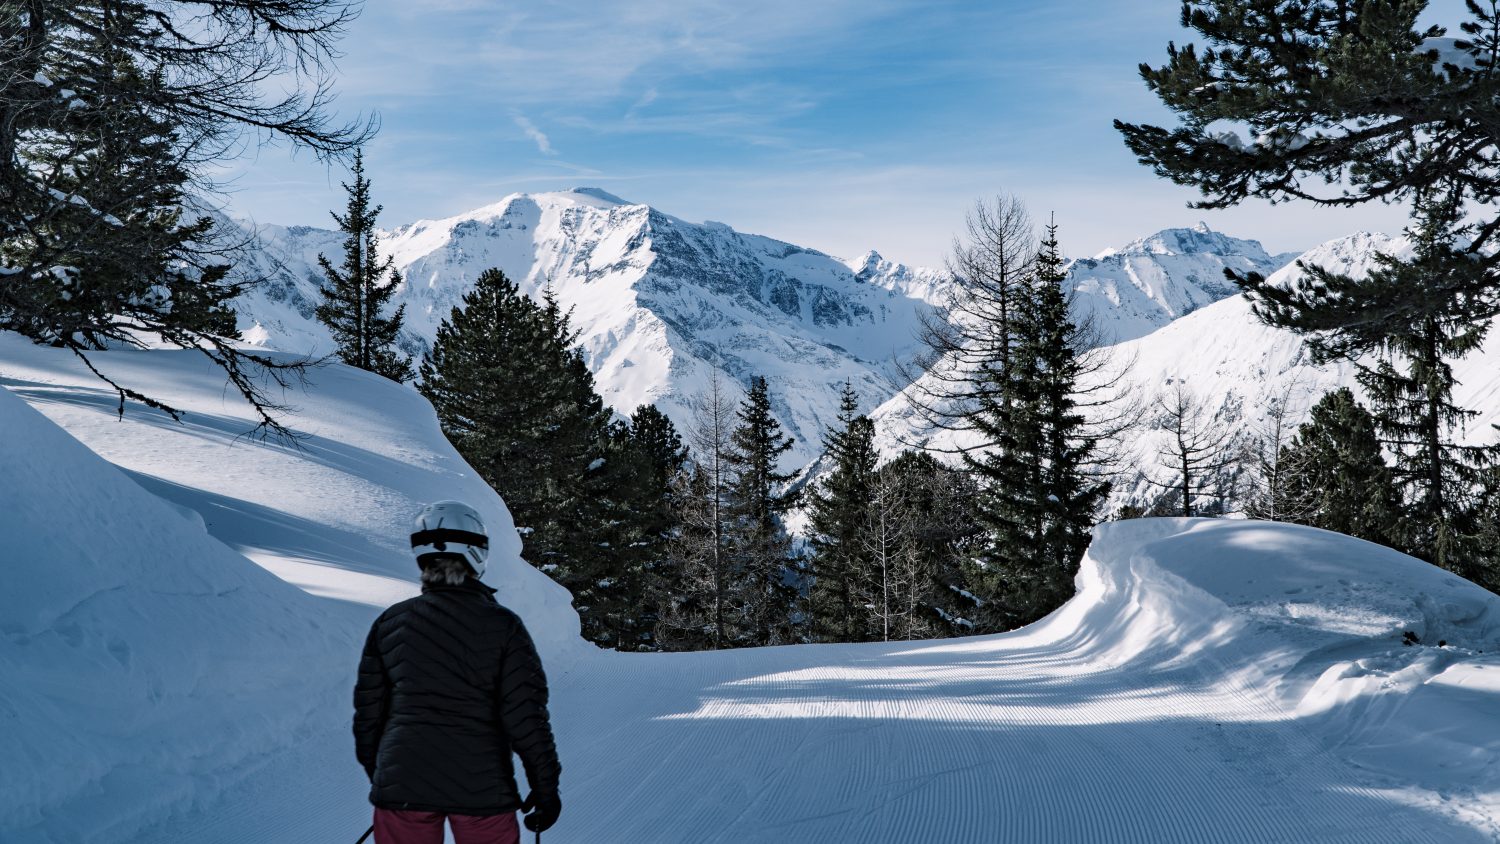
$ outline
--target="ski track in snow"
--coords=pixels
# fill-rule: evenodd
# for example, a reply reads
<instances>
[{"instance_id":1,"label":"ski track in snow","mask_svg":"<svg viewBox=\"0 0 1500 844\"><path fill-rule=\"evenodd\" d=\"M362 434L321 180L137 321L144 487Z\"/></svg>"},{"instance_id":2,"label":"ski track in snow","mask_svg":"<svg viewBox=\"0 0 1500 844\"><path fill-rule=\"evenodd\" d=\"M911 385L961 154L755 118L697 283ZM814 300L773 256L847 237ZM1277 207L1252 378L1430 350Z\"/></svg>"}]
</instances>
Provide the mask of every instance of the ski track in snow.
<instances>
[{"instance_id":1,"label":"ski track in snow","mask_svg":"<svg viewBox=\"0 0 1500 844\"><path fill-rule=\"evenodd\" d=\"M545 842L1121 842L1125 844L1235 844L1255 842L1460 843L1498 840L1493 741L1476 739L1479 780L1395 774L1379 765L1386 720L1409 721L1400 696L1299 710L1267 678L1293 675L1283 664L1333 646L1410 672L1458 665L1481 679L1497 664L1389 642L1386 635L1331 640L1312 620L1291 618L1279 584L1273 604L1247 585L1231 613L1224 571L1267 571L1283 558L1369 567L1371 591L1406 577L1433 625L1475 616L1446 608L1468 593L1396 554L1323 532L1240 523L1152 520L1103 529L1082 568L1079 597L1046 620L1012 634L935 642L805 646L694 654L618 654L593 651L577 640L576 620L559 590L502 544L487 576L534 631L552 679L554 723L563 764L563 818ZM111 402L65 355L8 341L0 344L0 380L156 495L204 515L209 534L304 588L333 632L299 702L329 702L297 731L268 726L263 753L185 761L166 797L148 769L107 795L111 813L134 798L151 811L103 838L81 838L44 817L24 841L185 844L354 841L370 822L364 777L354 761L346 709L364 629L416 576L399 542L414 503L448 492L493 508L492 529L509 530L504 512L435 436L431 413L405 389L337 366L315 373L320 392L296 401L314 438L305 452L233 440L243 415L193 356L157 352L101 355L113 373L154 379L166 397L191 411L184 426L135 409L115 422ZM1487 715L1473 730L1499 716L1492 678L1456 703Z\"/></svg>"}]
</instances>

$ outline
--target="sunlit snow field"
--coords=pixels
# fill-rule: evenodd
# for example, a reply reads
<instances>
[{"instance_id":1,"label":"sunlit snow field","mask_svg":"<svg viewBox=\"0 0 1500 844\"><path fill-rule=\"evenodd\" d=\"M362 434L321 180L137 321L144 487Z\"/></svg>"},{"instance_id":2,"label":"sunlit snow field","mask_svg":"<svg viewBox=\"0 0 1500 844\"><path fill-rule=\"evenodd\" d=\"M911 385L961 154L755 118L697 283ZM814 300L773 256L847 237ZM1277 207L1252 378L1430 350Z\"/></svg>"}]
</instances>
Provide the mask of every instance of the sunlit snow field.
<instances>
[{"instance_id":1,"label":"sunlit snow field","mask_svg":"<svg viewBox=\"0 0 1500 844\"><path fill-rule=\"evenodd\" d=\"M551 674L565 812L546 842L1482 842L1500 839L1500 598L1401 554L1317 530L1234 521L1145 520L1101 527L1078 578L1079 596L1050 618L1015 634L933 642L789 647L720 653L627 655L599 652L581 642L566 593L520 559L517 541L498 549L487 578L534 632ZM250 417L200 356L172 351L100 354L107 371L190 411L182 424L134 406L118 422L112 396L64 353L1 338L0 355L0 533L7 537L0 619L0 842L353 842L369 823L363 773L353 760L348 698L362 634L381 608L417 589L405 540L409 516L422 501L456 496L478 505L497 536L514 534L503 505L442 440L431 411L415 392L340 366L314 370L308 390L289 395L301 449L241 440Z\"/></svg>"}]
</instances>

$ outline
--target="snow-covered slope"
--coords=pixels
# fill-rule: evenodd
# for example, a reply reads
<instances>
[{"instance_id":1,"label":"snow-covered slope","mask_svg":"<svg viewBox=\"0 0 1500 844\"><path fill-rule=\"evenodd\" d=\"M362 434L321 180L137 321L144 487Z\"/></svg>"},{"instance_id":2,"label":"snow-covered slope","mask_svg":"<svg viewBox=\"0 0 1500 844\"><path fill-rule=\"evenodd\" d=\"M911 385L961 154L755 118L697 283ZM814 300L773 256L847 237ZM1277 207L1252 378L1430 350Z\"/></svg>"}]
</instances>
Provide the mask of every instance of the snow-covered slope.
<instances>
[{"instance_id":1,"label":"snow-covered slope","mask_svg":"<svg viewBox=\"0 0 1500 844\"><path fill-rule=\"evenodd\" d=\"M8 391L0 388L0 530L3 585L0 589L0 778L0 840L19 842L128 840L157 808L212 795L212 777L264 754L273 735L331 719L322 713L337 700L319 676L334 669L333 652L351 647L345 630L319 624L317 600L266 572L205 533L203 518L152 495Z\"/></svg>"},{"instance_id":2,"label":"snow-covered slope","mask_svg":"<svg viewBox=\"0 0 1500 844\"><path fill-rule=\"evenodd\" d=\"M1269 275L1291 262L1296 254L1268 255L1258 241L1233 238L1211 230L1205 223L1190 228L1165 230L1096 256L1074 261L1069 268L1075 318L1089 321L1104 343L1118 343L1142 337L1180 317L1238 292L1225 275L1225 269Z\"/></svg>"},{"instance_id":3,"label":"snow-covered slope","mask_svg":"<svg viewBox=\"0 0 1500 844\"><path fill-rule=\"evenodd\" d=\"M311 391L290 397L302 412L289 420L305 438L297 449L239 439L253 425L242 403L225 392L223 376L194 352L100 352L95 363L188 411L182 425L138 406L117 420L112 396L65 353L0 336L0 497L3 582L0 597L0 780L0 842L156 842L155 825L223 799L236 806L257 773L301 743L347 735L350 670L376 609L417 591L407 541L410 518L420 503L447 497L467 499L484 513L497 538L487 578L535 630L539 647L560 670L584 647L567 593L520 559L520 543L502 503L443 440L430 407L410 390L338 365L314 371ZM357 788L363 774L344 757L318 751L302 760L320 788ZM270 834L259 840L314 840Z\"/></svg>"},{"instance_id":4,"label":"snow-covered slope","mask_svg":"<svg viewBox=\"0 0 1500 844\"><path fill-rule=\"evenodd\" d=\"M600 653L582 645L563 593L517 558L514 539L496 552L489 577L541 642L552 681L566 811L547 842L1100 841L1143 842L1483 842L1500 835L1500 741L1490 727L1500 715L1500 598L1395 552L1313 529L1230 521L1143 520L1101 527L1078 575L1079 596L1041 624L1007 635L937 642L793 647L689 655ZM64 353L0 338L0 377L7 388L126 471L110 467L2 390L5 542L31 560L66 560L72 567L9 564L0 606L0 744L0 841L198 844L353 841L369 822L363 777L352 757L347 698L360 639L379 607L411 593L414 571L401 541L414 503L445 495L469 499L484 509L497 539L510 534L503 507L439 439L431 413L412 392L339 366L316 371L294 425L308 436L301 451L234 439L250 420L194 356L157 351L100 353L106 371L144 381L191 413L182 425L134 407L118 422L110 398ZM303 589L259 573L246 556ZM49 520L58 510L76 514L56 529Z\"/></svg>"},{"instance_id":5,"label":"snow-covered slope","mask_svg":"<svg viewBox=\"0 0 1500 844\"><path fill-rule=\"evenodd\" d=\"M806 463L817 450L822 428L836 416L839 387L849 379L871 407L898 389L899 362L911 358L919 318L942 300L943 280L938 274L892 263L872 254L851 265L815 250L736 231L721 223L693 224L596 189L582 188L570 192L511 195L492 205L447 219L400 225L381 240L406 280L394 301L407 305L407 350L418 353L483 270L498 266L534 297L549 287L572 316L600 392L611 406L627 414L642 403L655 403L681 424L689 418L689 404L717 371L732 384L746 385L753 374L769 376L779 417L798 442L792 459ZM245 336L266 347L299 352L331 350L326 331L311 317L319 278L316 254L337 254L338 235L318 229L259 227L260 247L249 268L271 281L239 305Z\"/></svg>"},{"instance_id":6,"label":"snow-covered slope","mask_svg":"<svg viewBox=\"0 0 1500 844\"><path fill-rule=\"evenodd\" d=\"M1153 397L1180 383L1203 402L1207 418L1230 429L1235 446L1263 433L1270 424L1267 415L1274 402L1287 401L1297 425L1311 406L1330 389L1346 385L1362 396L1351 366L1345 363L1314 364L1302 338L1292 332L1266 326L1254 316L1247 298L1236 295L1189 315L1145 337L1113 348L1116 359L1132 362L1128 391L1148 407ZM1454 363L1456 403L1480 412L1460 433L1460 438L1471 443L1494 442L1498 435L1492 425L1500 423L1500 329L1497 324L1482 349ZM1302 263L1360 277L1371 270L1376 253L1403 254L1410 248L1404 239L1369 233L1359 233L1321 245L1297 259ZM1124 442L1124 465L1155 473L1165 432L1151 429L1157 420L1146 414L1147 431ZM1146 501L1153 492L1138 476L1125 478L1115 492L1115 503ZM1270 284L1291 285L1303 273L1294 263L1268 278Z\"/></svg>"}]
</instances>

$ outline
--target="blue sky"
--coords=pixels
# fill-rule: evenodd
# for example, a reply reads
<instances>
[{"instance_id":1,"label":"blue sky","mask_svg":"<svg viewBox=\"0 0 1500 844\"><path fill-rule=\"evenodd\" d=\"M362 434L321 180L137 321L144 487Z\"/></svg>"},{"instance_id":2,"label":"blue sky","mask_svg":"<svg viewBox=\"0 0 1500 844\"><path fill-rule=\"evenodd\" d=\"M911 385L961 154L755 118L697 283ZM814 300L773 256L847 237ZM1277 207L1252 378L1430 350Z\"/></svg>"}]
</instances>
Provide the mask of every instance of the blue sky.
<instances>
[{"instance_id":1,"label":"blue sky","mask_svg":"<svg viewBox=\"0 0 1500 844\"><path fill-rule=\"evenodd\" d=\"M1080 0L959 2L955 0L659 0L655 2L497 2L493 0L370 0L350 30L339 63L340 114L378 113L383 128L365 154L384 225L445 216L494 202L508 193L592 185L693 221L710 219L847 257L874 248L896 261L938 265L974 200L1003 191L1019 194L1038 216L1055 211L1069 254L1088 255L1166 227L1205 222L1232 235L1261 239L1272 252L1300 249L1360 229L1399 230L1401 209L1376 207L1344 211L1258 203L1218 213L1187 209L1194 192L1162 182L1134 161L1111 126L1111 119L1168 120L1137 77L1139 61L1162 62L1168 40L1187 41L1175 0ZM234 211L263 222L328 226L327 209L340 205L343 171L273 146L250 154L235 167L228 200ZM1462 0L1438 0L1432 22L1456 24Z\"/></svg>"}]
</instances>

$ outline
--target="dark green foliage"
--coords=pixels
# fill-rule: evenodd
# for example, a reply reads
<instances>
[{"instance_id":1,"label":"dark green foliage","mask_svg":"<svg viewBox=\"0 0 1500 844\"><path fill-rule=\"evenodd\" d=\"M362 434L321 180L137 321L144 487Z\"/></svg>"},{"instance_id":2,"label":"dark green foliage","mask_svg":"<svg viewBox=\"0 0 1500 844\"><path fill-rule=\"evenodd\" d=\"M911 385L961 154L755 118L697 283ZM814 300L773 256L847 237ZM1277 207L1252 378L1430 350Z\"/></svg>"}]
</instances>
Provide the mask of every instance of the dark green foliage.
<instances>
[{"instance_id":1,"label":"dark green foliage","mask_svg":"<svg viewBox=\"0 0 1500 844\"><path fill-rule=\"evenodd\" d=\"M325 108L330 90L322 67L349 9L336 1L212 3L191 0L83 0L4 4L0 12L0 227L0 328L71 350L115 390L122 414L127 397L177 416L175 409L96 370L87 352L112 343L137 346L154 339L200 351L225 370L233 387L260 413L257 432L290 433L274 418L261 375L283 386L302 366L247 352L236 345L239 338L230 302L253 282L230 274L234 248L210 218L196 214L191 196L218 164L239 151L239 132L246 127L325 154L341 154L368 134L356 128L329 129ZM274 75L288 82L283 100L267 99L263 82ZM282 77L293 63L305 73Z\"/></svg>"},{"instance_id":2,"label":"dark green foliage","mask_svg":"<svg viewBox=\"0 0 1500 844\"><path fill-rule=\"evenodd\" d=\"M1116 122L1131 149L1160 175L1202 191L1204 207L1227 207L1248 197L1312 199L1330 205L1406 200L1413 202L1412 259L1382 258L1369 279L1354 281L1311 266L1295 290L1275 289L1256 277L1240 279L1264 321L1308 334L1318 356L1355 361L1404 496L1406 550L1480 582L1494 563L1495 550L1485 539L1484 478L1495 451L1457 446L1452 433L1468 414L1451 402L1452 375L1448 362L1476 349L1500 307L1495 199L1500 198L1500 76L1497 72L1497 3L1468 2L1458 62L1443 61L1423 41L1444 34L1440 28L1416 29L1426 2L1379 0L1190 0L1183 5L1184 22L1211 42L1208 50L1170 47L1167 66L1141 69L1147 84L1182 121L1174 130ZM1226 125L1255 139L1247 144L1222 134Z\"/></svg>"},{"instance_id":3,"label":"dark green foliage","mask_svg":"<svg viewBox=\"0 0 1500 844\"><path fill-rule=\"evenodd\" d=\"M1161 176L1202 191L1201 207L1226 208L1252 196L1276 201L1294 197L1341 205L1413 196L1450 180L1460 180L1473 198L1487 203L1500 194L1500 175L1492 156L1500 104L1494 95L1499 80L1484 68L1491 56L1483 42L1467 45L1481 68L1459 68L1435 63L1436 51L1422 50L1424 39L1442 34L1441 28L1415 29L1426 2L1323 0L1189 0L1183 3L1183 23L1207 39L1209 48L1169 46L1166 66L1141 65L1142 79L1182 123L1175 130L1115 121L1129 148ZM1249 136L1236 141L1223 134L1226 127Z\"/></svg>"},{"instance_id":4,"label":"dark green foliage","mask_svg":"<svg viewBox=\"0 0 1500 844\"><path fill-rule=\"evenodd\" d=\"M1303 424L1281 455L1285 476L1280 507L1289 520L1400 548L1401 502L1393 475L1383 456L1374 419L1346 387L1326 394L1311 410L1309 421Z\"/></svg>"},{"instance_id":5,"label":"dark green foliage","mask_svg":"<svg viewBox=\"0 0 1500 844\"><path fill-rule=\"evenodd\" d=\"M609 429L610 414L599 397L566 315L550 296L540 305L525 295L498 268L482 272L473 288L442 324L421 366L420 391L431 401L446 435L466 461L504 498L523 537L525 558L573 591L581 614L588 615L587 590L594 582L602 527L597 521L598 466L594 465L621 436Z\"/></svg>"},{"instance_id":6,"label":"dark green foliage","mask_svg":"<svg viewBox=\"0 0 1500 844\"><path fill-rule=\"evenodd\" d=\"M743 631L741 644L766 645L797 641L793 613L798 591L790 538L782 522L783 515L796 503L797 495L785 487L793 475L779 471L780 458L794 445L792 439L784 434L773 413L766 379L755 376L737 414L738 422L731 435L728 460L732 478L730 486L730 545L735 575L739 588L735 590Z\"/></svg>"},{"instance_id":7,"label":"dark green foliage","mask_svg":"<svg viewBox=\"0 0 1500 844\"><path fill-rule=\"evenodd\" d=\"M859 596L859 582L874 565L868 535L873 530L871 513L877 456L874 447L874 425L868 417L858 413L858 396L847 381L842 391L837 426L827 432L824 442L824 458L832 468L813 494L809 510L813 582L807 598L807 614L811 621L813 639L824 641L861 641L869 636L866 611Z\"/></svg>"},{"instance_id":8,"label":"dark green foliage","mask_svg":"<svg viewBox=\"0 0 1500 844\"><path fill-rule=\"evenodd\" d=\"M576 529L590 532L596 546L585 578L575 578L572 587L580 612L585 637L602 646L622 650L657 650L658 606L666 590L662 580L670 575L667 553L675 523L674 483L685 465L686 451L672 422L654 406L640 406L627 423L616 421L609 426L600 457L593 463L587 477L584 506L587 516Z\"/></svg>"},{"instance_id":9,"label":"dark green foliage","mask_svg":"<svg viewBox=\"0 0 1500 844\"><path fill-rule=\"evenodd\" d=\"M395 381L409 381L413 375L410 357L401 354L395 347L404 317L404 303L388 317L381 315L401 284L400 274L394 270L394 257L380 258L375 222L383 206L371 205L369 180L364 175L362 152L356 150L352 167L353 183L343 183L348 199L345 214L331 214L340 230L345 233L343 263L337 268L321 253L317 259L328 283L319 289L324 301L316 308L316 316L330 331L337 345L339 358L348 365L376 373Z\"/></svg>"},{"instance_id":10,"label":"dark green foliage","mask_svg":"<svg viewBox=\"0 0 1500 844\"><path fill-rule=\"evenodd\" d=\"M890 639L915 639L962 635L974 632L975 620L980 611L969 582L970 561L983 541L974 508L978 490L969 473L943 464L925 451L905 450L878 470L871 522L877 525L867 536L879 538L882 510L889 509L891 517L901 524L893 533L892 548L882 548L880 542L867 542L876 557L885 552L894 561L885 577L894 583L892 594L883 598L875 588L867 588L872 604L880 600L880 611L874 614L875 622L888 615ZM873 582L876 571L873 566L865 582Z\"/></svg>"},{"instance_id":11,"label":"dark green foliage","mask_svg":"<svg viewBox=\"0 0 1500 844\"><path fill-rule=\"evenodd\" d=\"M976 591L984 598L983 627L1005 629L1029 623L1062 604L1072 593L1072 579L1109 486L1090 476L1096 442L1085 433L1085 423L1074 396L1085 365L1080 357L1077 327L1070 320L1061 282L1067 277L1053 226L1048 235L1012 309L1013 331L1008 373L985 369L982 374L993 381L993 395L982 400L970 424L994 446L978 457L966 455L968 465L981 482L978 517L988 536L976 574Z\"/></svg>"},{"instance_id":12,"label":"dark green foliage","mask_svg":"<svg viewBox=\"0 0 1500 844\"><path fill-rule=\"evenodd\" d=\"M1488 329L1488 304L1469 287L1479 259L1457 248L1460 212L1451 195L1437 200L1423 196L1416 204L1417 219L1410 231L1415 254L1408 261L1380 254L1368 278L1358 280L1312 267L1293 290L1270 286L1257 276L1246 279L1263 320L1304 333L1319 359L1350 359L1372 403L1377 430L1394 457L1393 476L1403 498L1404 535L1399 544L1404 550L1475 580L1481 577L1487 550L1480 539L1476 496L1487 466L1495 463L1496 449L1456 444L1454 436L1464 421L1475 414L1452 403L1454 380L1449 360L1465 356L1480 346Z\"/></svg>"}]
</instances>

